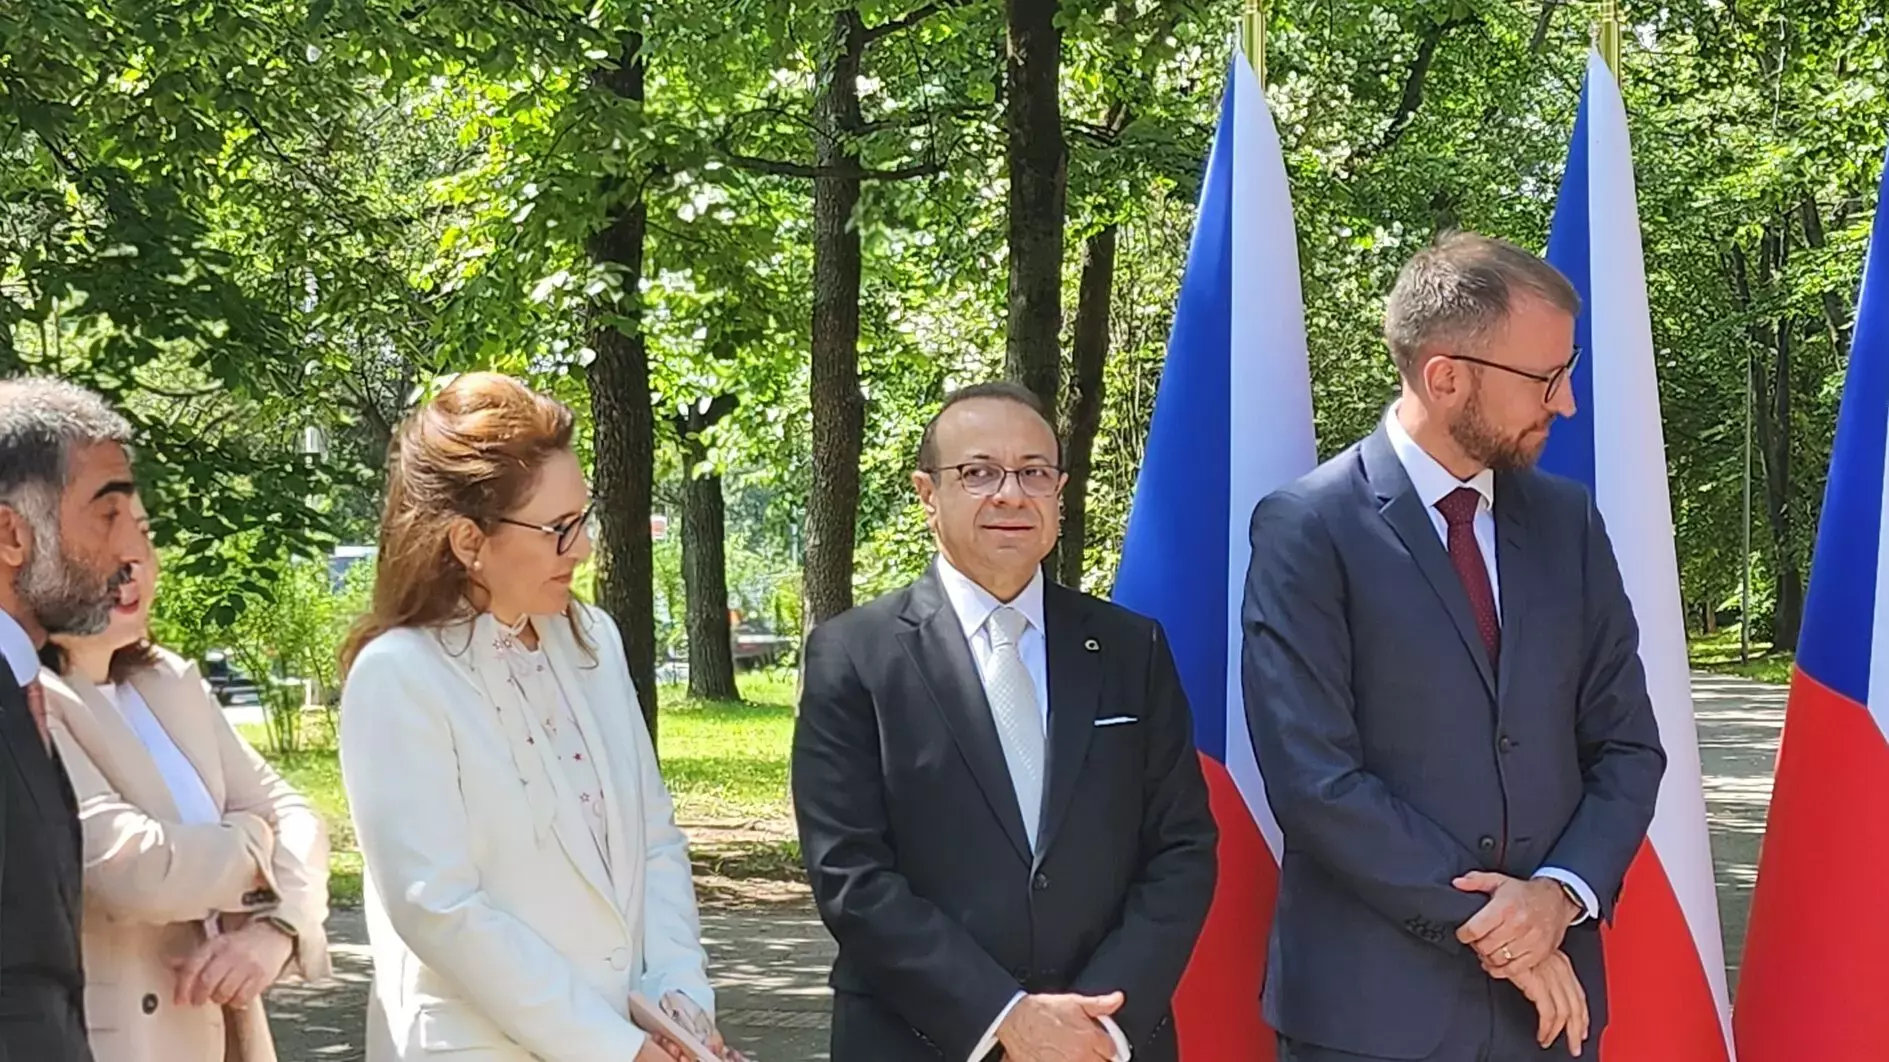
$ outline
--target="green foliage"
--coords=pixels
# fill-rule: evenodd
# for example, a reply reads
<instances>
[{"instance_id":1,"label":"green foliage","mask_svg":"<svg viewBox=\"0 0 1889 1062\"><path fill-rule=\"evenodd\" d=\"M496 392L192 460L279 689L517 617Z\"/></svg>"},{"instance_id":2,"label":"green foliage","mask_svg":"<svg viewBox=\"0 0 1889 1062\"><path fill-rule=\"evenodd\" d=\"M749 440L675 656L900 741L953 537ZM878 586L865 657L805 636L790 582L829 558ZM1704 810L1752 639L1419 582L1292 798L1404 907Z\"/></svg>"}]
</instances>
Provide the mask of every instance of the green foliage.
<instances>
[{"instance_id":1,"label":"green foliage","mask_svg":"<svg viewBox=\"0 0 1889 1062\"><path fill-rule=\"evenodd\" d=\"M521 374L578 409L584 455L593 433L584 374L599 325L636 328L647 341L658 427L658 506L674 518L686 476L722 474L728 499L731 608L795 630L810 461L814 96L850 11L874 41L861 53L861 127L845 135L864 167L912 178L866 182L853 221L862 241L860 359L867 414L855 590L869 597L915 576L932 549L907 482L920 428L946 389L1000 372L1006 307L1001 4L731 0L391 4L381 0L205 2L18 0L0 7L0 371L60 372L121 400L140 430L140 471L169 567L160 604L182 649L243 642L313 678L329 627L292 560L372 538L389 438L402 413L443 373L487 366ZM1777 394L1779 447L1757 455L1753 557L1767 589L1809 559L1889 108L1886 25L1864 0L1684 1L1630 8L1625 67L1683 584L1690 616L1734 593L1742 564L1743 411L1751 370ZM1268 5L1267 83L1293 186L1320 450L1328 455L1370 429L1396 386L1377 333L1381 298L1400 264L1440 228L1470 226L1542 246L1578 97L1592 11L1580 5L1457 0L1279 1ZM1087 587L1107 591L1130 504L1239 5L1229 0L1063 0L1069 203L1065 321L1073 321L1080 241L1106 224L1120 227L1104 405L1092 479ZM648 206L647 258L637 283L593 264L589 241L632 194ZM735 402L685 468L676 420L721 398ZM681 617L681 582L674 541L657 549L659 615ZM647 99L637 103L602 87L633 57L644 63ZM303 456L309 428L327 443L321 460Z\"/></svg>"},{"instance_id":2,"label":"green foliage","mask_svg":"<svg viewBox=\"0 0 1889 1062\"><path fill-rule=\"evenodd\" d=\"M166 564L161 576L152 619L155 640L198 661L213 649L223 651L259 687L267 717L270 748L285 753L299 749L304 735L302 716L309 701L326 709L328 728L333 729L332 712L339 686L338 649L351 622L364 611L371 596L373 564L355 562L338 581L325 560L297 558L269 565L241 560L255 544L256 532L232 538L217 550L226 571L240 566L261 574L238 582L233 593L225 577L198 575Z\"/></svg>"}]
</instances>

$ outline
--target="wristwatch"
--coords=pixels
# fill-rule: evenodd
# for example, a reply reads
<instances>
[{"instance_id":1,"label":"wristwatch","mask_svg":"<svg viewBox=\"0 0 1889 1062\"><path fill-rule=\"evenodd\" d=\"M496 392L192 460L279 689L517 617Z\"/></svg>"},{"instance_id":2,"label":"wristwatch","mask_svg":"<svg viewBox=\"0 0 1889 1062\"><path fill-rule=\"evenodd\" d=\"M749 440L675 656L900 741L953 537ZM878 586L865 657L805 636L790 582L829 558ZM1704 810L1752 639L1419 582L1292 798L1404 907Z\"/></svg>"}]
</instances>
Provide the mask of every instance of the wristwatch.
<instances>
[{"instance_id":1,"label":"wristwatch","mask_svg":"<svg viewBox=\"0 0 1889 1062\"><path fill-rule=\"evenodd\" d=\"M1585 902L1577 891L1567 882L1558 879L1554 879L1565 896L1577 911L1571 920L1569 924L1577 924L1587 918L1589 913Z\"/></svg>"},{"instance_id":2,"label":"wristwatch","mask_svg":"<svg viewBox=\"0 0 1889 1062\"><path fill-rule=\"evenodd\" d=\"M289 939L292 944L299 944L299 934L293 925L286 920L272 913L264 913L253 916L252 921L267 925L281 933Z\"/></svg>"}]
</instances>

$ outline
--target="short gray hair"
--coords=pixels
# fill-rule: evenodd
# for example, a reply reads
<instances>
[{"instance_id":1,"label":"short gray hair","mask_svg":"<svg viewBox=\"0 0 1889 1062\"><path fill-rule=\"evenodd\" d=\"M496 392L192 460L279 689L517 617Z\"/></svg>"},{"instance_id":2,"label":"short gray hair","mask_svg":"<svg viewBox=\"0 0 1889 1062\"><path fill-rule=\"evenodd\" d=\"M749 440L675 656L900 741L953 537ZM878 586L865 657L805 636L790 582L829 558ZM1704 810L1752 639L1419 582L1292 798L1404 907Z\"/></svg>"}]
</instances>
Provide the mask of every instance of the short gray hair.
<instances>
[{"instance_id":1,"label":"short gray hair","mask_svg":"<svg viewBox=\"0 0 1889 1062\"><path fill-rule=\"evenodd\" d=\"M68 382L44 377L17 377L0 382L0 506L43 508L50 503L56 511L56 497L65 490L73 451L84 446L107 442L129 447L133 436L131 425L98 394Z\"/></svg>"},{"instance_id":2,"label":"short gray hair","mask_svg":"<svg viewBox=\"0 0 1889 1062\"><path fill-rule=\"evenodd\" d=\"M1423 353L1441 342L1475 344L1510 314L1517 289L1534 296L1576 318L1581 313L1581 297L1566 277L1551 264L1508 241L1463 231L1445 232L1405 265L1386 303L1384 335L1396 365L1407 378L1416 375Z\"/></svg>"}]
</instances>

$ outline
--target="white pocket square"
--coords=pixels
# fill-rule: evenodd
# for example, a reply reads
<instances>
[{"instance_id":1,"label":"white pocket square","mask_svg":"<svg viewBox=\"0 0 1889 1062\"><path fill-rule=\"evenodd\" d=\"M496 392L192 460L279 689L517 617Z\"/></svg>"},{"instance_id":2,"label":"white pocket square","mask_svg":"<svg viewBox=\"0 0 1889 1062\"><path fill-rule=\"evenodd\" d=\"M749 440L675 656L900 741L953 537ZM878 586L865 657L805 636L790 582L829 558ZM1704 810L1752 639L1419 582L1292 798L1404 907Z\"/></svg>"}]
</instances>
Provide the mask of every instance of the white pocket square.
<instances>
[{"instance_id":1,"label":"white pocket square","mask_svg":"<svg viewBox=\"0 0 1889 1062\"><path fill-rule=\"evenodd\" d=\"M1139 723L1139 716L1122 715L1097 719L1093 725L1098 728Z\"/></svg>"}]
</instances>

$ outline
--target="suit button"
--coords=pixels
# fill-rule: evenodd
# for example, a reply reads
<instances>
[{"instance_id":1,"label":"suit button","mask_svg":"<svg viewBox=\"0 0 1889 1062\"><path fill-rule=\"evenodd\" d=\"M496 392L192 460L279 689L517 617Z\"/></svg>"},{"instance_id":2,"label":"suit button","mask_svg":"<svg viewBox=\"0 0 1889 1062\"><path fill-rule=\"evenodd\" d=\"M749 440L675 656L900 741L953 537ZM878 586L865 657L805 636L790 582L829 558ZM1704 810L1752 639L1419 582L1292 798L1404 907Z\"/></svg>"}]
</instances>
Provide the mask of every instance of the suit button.
<instances>
[{"instance_id":1,"label":"suit button","mask_svg":"<svg viewBox=\"0 0 1889 1062\"><path fill-rule=\"evenodd\" d=\"M1515 748L1515 743L1512 739L1505 735L1500 738L1499 743L1500 750L1505 753L1511 752Z\"/></svg>"},{"instance_id":2,"label":"suit button","mask_svg":"<svg viewBox=\"0 0 1889 1062\"><path fill-rule=\"evenodd\" d=\"M1034 875L1032 882L1033 888L1037 891L1043 891L1048 889L1049 885L1049 879L1045 873L1039 872Z\"/></svg>"},{"instance_id":3,"label":"suit button","mask_svg":"<svg viewBox=\"0 0 1889 1062\"><path fill-rule=\"evenodd\" d=\"M609 965L615 970L620 972L625 971L629 968L631 956L628 949L620 947L613 950L608 957Z\"/></svg>"},{"instance_id":4,"label":"suit button","mask_svg":"<svg viewBox=\"0 0 1889 1062\"><path fill-rule=\"evenodd\" d=\"M1492 837L1484 836L1478 840L1479 847L1483 852L1488 853L1493 852L1496 846L1496 842Z\"/></svg>"},{"instance_id":5,"label":"suit button","mask_svg":"<svg viewBox=\"0 0 1889 1062\"><path fill-rule=\"evenodd\" d=\"M154 1014L158 1008L159 1004L158 997L154 994L147 994L142 998L141 1005L143 1014L148 1015Z\"/></svg>"}]
</instances>

